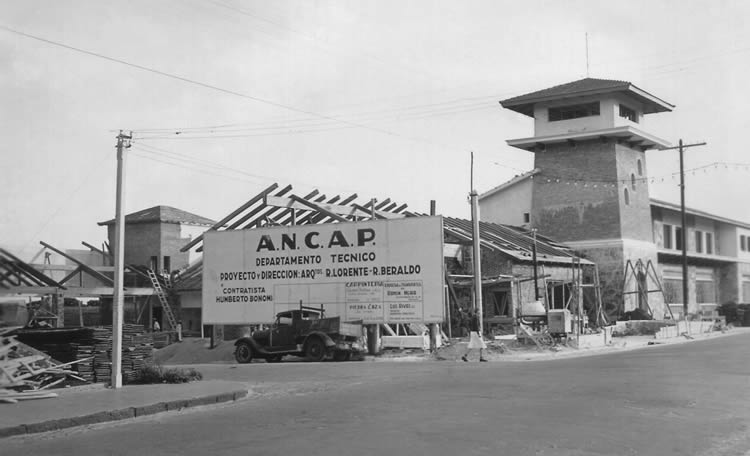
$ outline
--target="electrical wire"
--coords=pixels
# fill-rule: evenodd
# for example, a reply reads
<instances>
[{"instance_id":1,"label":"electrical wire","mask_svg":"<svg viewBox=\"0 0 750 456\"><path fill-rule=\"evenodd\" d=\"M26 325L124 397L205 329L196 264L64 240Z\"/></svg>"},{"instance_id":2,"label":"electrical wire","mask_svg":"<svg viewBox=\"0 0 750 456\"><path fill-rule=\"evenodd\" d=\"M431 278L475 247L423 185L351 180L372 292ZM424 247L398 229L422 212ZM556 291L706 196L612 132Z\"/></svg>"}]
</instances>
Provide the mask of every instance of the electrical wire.
<instances>
[{"instance_id":1,"label":"electrical wire","mask_svg":"<svg viewBox=\"0 0 750 456\"><path fill-rule=\"evenodd\" d=\"M137 69L194 85L249 100L327 120L338 122L351 126L369 130L390 136L403 138L415 141L425 141L424 139L418 138L412 138L392 131L348 121L312 111L299 108L271 100L220 87L212 84L206 83L185 77L130 62L83 49L13 29L0 23L0 29L31 39L91 56Z\"/></svg>"}]
</instances>

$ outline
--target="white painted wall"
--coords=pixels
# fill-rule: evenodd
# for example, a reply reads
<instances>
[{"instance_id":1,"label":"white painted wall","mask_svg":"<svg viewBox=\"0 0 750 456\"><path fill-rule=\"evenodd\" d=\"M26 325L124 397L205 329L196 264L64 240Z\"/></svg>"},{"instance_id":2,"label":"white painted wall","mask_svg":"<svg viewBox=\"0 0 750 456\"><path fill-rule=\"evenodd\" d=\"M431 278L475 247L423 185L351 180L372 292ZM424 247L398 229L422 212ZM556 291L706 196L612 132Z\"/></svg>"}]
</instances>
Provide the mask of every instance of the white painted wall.
<instances>
[{"instance_id":1,"label":"white painted wall","mask_svg":"<svg viewBox=\"0 0 750 456\"><path fill-rule=\"evenodd\" d=\"M602 96L581 97L575 101L568 100L537 104L534 109L535 127L535 136L543 136L606 129L622 126L631 126L642 129L643 115L643 108L642 104L629 97L615 94ZM548 108L553 107L592 102L600 100L600 115L575 119L549 122L548 117ZM619 116L619 106L621 102L636 112L639 122L634 122Z\"/></svg>"},{"instance_id":2,"label":"white painted wall","mask_svg":"<svg viewBox=\"0 0 750 456\"><path fill-rule=\"evenodd\" d=\"M210 227L202 226L198 226L182 224L180 226L180 237L185 240L186 244L193 239L197 237L206 231ZM188 261L190 265L191 264L202 257L202 252L196 252L195 247L189 251L189 257Z\"/></svg>"},{"instance_id":3,"label":"white painted wall","mask_svg":"<svg viewBox=\"0 0 750 456\"><path fill-rule=\"evenodd\" d=\"M718 249L717 254L724 256L738 256L739 250L739 240L738 227L730 225L721 224L718 229L716 242Z\"/></svg>"},{"instance_id":4,"label":"white painted wall","mask_svg":"<svg viewBox=\"0 0 750 456\"><path fill-rule=\"evenodd\" d=\"M527 179L482 199L479 203L480 221L519 226L524 226L524 213L531 213L532 197L532 188L533 180Z\"/></svg>"}]
</instances>

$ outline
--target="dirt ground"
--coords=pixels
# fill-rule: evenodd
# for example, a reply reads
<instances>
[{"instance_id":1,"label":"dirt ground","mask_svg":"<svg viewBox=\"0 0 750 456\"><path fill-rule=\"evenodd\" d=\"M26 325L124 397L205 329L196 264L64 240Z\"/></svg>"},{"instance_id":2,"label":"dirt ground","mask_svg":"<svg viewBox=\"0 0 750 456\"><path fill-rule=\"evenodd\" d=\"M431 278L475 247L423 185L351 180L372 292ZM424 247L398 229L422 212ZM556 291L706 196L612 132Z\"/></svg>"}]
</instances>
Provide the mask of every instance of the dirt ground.
<instances>
[{"instance_id":1,"label":"dirt ground","mask_svg":"<svg viewBox=\"0 0 750 456\"><path fill-rule=\"evenodd\" d=\"M484 352L484 357L491 362L535 361L582 356L627 350L646 346L650 344L671 344L688 342L689 338L681 337L657 341L651 336L630 336L626 337L614 337L612 345L603 347L576 349L563 344L556 345L540 350L533 344L522 344L515 340L487 341L488 348ZM173 344L155 352L154 358L155 362L166 365L189 364L234 364L234 341L224 341L217 347L211 350L209 339L187 338L182 342ZM387 349L377 356L366 355L365 362L434 361L461 362L461 358L467 351L468 339L453 339L434 353L428 351L413 349ZM707 334L696 335L694 339L721 337L721 331ZM479 358L478 350L472 350L468 356L469 362L477 362ZM301 361L300 358L288 356L284 358L284 362ZM750 328L736 328L727 333L750 330ZM253 362L266 362L261 359Z\"/></svg>"}]
</instances>

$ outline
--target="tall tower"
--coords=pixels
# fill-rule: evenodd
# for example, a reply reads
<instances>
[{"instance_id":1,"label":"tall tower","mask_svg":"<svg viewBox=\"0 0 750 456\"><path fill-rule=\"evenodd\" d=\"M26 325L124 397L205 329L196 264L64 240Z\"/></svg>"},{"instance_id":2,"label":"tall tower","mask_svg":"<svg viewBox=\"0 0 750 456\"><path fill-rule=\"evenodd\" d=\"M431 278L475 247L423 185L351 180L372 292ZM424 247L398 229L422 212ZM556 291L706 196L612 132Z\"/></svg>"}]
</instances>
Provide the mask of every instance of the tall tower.
<instances>
[{"instance_id":1,"label":"tall tower","mask_svg":"<svg viewBox=\"0 0 750 456\"><path fill-rule=\"evenodd\" d=\"M645 151L670 146L667 142L643 131L644 116L648 114L671 111L674 106L625 81L588 78L500 101L503 107L534 118L534 137L509 140L507 144L535 153L535 167L531 193L530 224L542 234L565 243L599 264L603 299L607 303L622 303L625 265L628 260L651 260L655 265L657 257L652 225L645 155ZM635 296L630 300L626 295L625 310L635 308ZM656 314L664 306L650 305Z\"/></svg>"}]
</instances>

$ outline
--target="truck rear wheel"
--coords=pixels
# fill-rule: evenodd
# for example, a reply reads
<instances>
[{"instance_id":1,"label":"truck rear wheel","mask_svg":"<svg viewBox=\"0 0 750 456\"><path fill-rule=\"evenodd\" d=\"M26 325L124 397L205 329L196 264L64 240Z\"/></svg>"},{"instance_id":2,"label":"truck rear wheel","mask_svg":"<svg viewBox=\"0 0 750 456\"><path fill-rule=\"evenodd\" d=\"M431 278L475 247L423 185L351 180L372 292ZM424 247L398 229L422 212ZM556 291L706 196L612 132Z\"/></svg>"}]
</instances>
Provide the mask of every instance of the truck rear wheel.
<instances>
[{"instance_id":1,"label":"truck rear wheel","mask_svg":"<svg viewBox=\"0 0 750 456\"><path fill-rule=\"evenodd\" d=\"M245 342L241 342L237 344L235 352L235 358L238 363L251 363L253 356L253 348L249 343Z\"/></svg>"},{"instance_id":2,"label":"truck rear wheel","mask_svg":"<svg viewBox=\"0 0 750 456\"><path fill-rule=\"evenodd\" d=\"M324 360L326 352L325 345L321 339L317 337L315 337L308 340L305 351L306 355L309 360L318 362Z\"/></svg>"}]
</instances>

